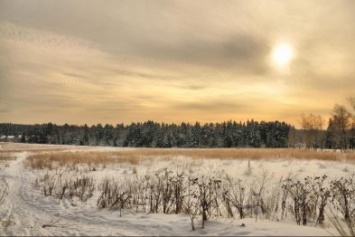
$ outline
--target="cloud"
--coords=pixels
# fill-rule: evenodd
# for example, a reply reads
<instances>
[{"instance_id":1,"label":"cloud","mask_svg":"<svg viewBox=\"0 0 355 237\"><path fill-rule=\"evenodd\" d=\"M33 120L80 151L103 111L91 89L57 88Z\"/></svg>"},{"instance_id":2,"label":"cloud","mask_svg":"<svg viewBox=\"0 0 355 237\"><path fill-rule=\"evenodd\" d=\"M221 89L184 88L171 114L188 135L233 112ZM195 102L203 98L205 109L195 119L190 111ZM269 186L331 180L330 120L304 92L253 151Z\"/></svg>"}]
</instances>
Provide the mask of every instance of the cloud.
<instances>
[{"instance_id":1,"label":"cloud","mask_svg":"<svg viewBox=\"0 0 355 237\"><path fill-rule=\"evenodd\" d=\"M144 58L181 64L203 67L207 66L229 68L233 70L237 68L242 69L246 67L250 70L262 71L266 70L260 57L264 57L268 50L266 38L255 34L250 30L240 30L240 25L230 31L230 25L226 24L223 31L218 35L211 37L208 27L210 24L214 25L214 19L199 19L198 15L187 15L186 19L180 18L187 6L175 3L169 4L164 4L160 2L145 1L141 2L132 1L100 4L96 1L79 1L74 4L64 1L60 3L53 1L49 1L45 4L40 4L36 1L24 2L21 6L8 1L4 3L7 10L4 18L17 24L29 26L51 32L56 32L62 35L68 35L94 42L100 49L116 56L120 55ZM206 14L211 10L191 4L192 9L191 14ZM191 17L197 18L196 22L190 21ZM86 14L77 14L85 9ZM61 14L53 13L54 9ZM220 16L224 21L226 17ZM60 39L57 43L63 43ZM212 28L216 30L219 32L218 28ZM169 11L171 14L164 13Z\"/></svg>"},{"instance_id":2,"label":"cloud","mask_svg":"<svg viewBox=\"0 0 355 237\"><path fill-rule=\"evenodd\" d=\"M284 118L292 122L301 113L313 110L326 115L334 103L355 93L353 80L355 55L351 54L355 49L354 41L355 3L351 0L311 1L271 0L265 1L155 1L147 0L113 1L79 0L75 1L3 0L0 4L0 105L4 121L25 118L34 121L44 118L55 121L78 122L107 122L155 119L162 121L189 120L227 120L231 118ZM288 74L281 74L271 66L270 55L272 49L279 41L286 41L293 45L296 54ZM24 115L36 111L29 117Z\"/></svg>"}]
</instances>

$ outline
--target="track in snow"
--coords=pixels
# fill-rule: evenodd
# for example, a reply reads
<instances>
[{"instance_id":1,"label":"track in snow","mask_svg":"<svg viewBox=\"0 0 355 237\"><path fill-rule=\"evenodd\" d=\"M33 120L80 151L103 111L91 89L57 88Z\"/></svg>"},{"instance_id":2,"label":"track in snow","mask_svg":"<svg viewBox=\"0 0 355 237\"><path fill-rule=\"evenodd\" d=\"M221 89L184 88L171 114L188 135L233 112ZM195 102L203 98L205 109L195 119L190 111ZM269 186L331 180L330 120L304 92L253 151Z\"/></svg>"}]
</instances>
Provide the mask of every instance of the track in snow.
<instances>
[{"instance_id":1,"label":"track in snow","mask_svg":"<svg viewBox=\"0 0 355 237\"><path fill-rule=\"evenodd\" d=\"M17 153L17 159L10 162L9 168L5 168L4 172L0 174L0 182L2 189L6 190L3 203L1 205L2 228L0 232L10 235L77 235L147 235L147 233L155 234L159 231L171 234L171 226L162 226L159 219L154 225L151 220L147 225L144 220L147 214L143 213L142 216L135 215L133 219L129 218L119 218L117 212L110 212L106 210L100 211L94 208L81 210L78 208L73 208L69 200L63 200L59 201L52 198L45 198L40 190L33 188L34 182L36 178L32 173L25 169L23 161L27 158L28 152ZM136 222L137 218L142 220Z\"/></svg>"}]
</instances>

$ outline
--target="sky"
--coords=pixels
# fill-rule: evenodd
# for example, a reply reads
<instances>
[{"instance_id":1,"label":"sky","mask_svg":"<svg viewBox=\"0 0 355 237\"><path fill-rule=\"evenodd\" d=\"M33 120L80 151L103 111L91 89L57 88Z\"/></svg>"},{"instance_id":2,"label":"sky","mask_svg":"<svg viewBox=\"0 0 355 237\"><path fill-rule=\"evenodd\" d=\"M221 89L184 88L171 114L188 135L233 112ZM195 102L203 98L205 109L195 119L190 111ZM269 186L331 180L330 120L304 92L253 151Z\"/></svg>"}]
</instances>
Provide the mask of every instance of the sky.
<instances>
[{"instance_id":1,"label":"sky","mask_svg":"<svg viewBox=\"0 0 355 237\"><path fill-rule=\"evenodd\" d=\"M0 122L23 123L27 124L52 122L59 124L110 124L152 121L169 123L194 122L221 122L229 120L284 121L297 126L301 113L312 113L321 115L326 120L335 103L346 104L346 98L355 94L355 0L236 0L232 1L188 0L104 0L0 0ZM274 56L281 45L287 46L290 54L285 58L282 52ZM281 62L275 58L281 57Z\"/></svg>"}]
</instances>

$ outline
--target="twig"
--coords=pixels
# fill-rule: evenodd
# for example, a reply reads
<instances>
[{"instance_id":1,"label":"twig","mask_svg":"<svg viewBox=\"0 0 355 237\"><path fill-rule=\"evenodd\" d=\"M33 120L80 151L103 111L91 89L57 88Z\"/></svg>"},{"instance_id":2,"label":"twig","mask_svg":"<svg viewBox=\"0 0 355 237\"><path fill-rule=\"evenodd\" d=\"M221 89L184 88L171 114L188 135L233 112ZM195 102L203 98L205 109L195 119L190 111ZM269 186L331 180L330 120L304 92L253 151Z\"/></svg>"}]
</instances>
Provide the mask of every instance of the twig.
<instances>
[{"instance_id":1,"label":"twig","mask_svg":"<svg viewBox=\"0 0 355 237\"><path fill-rule=\"evenodd\" d=\"M59 219L55 221L51 224L46 224L42 225L42 228L54 227L58 227L63 228L63 226L58 226L54 224L58 223L61 219Z\"/></svg>"}]
</instances>

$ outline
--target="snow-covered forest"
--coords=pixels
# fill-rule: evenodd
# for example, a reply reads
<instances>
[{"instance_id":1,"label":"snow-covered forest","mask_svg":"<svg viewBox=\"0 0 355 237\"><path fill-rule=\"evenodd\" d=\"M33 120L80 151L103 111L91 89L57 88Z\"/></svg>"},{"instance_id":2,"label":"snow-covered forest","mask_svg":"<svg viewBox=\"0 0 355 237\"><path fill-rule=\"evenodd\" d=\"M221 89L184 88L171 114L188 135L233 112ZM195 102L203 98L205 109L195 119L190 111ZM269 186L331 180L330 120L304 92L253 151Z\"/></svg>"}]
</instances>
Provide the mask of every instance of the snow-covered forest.
<instances>
[{"instance_id":1,"label":"snow-covered forest","mask_svg":"<svg viewBox=\"0 0 355 237\"><path fill-rule=\"evenodd\" d=\"M227 121L220 123L208 123L202 124L198 122L193 124L187 123L176 124L160 123L149 121L126 125L122 123L114 126L110 124L82 125L59 125L51 123L29 125L6 123L0 123L0 141L11 141L24 143L103 146L126 147L148 147L167 148L172 147L193 148L244 147L263 148L283 148L287 147L300 148L343 149L355 149L355 123L353 119L353 115L342 107L335 105L336 113L330 118L326 130L324 120L318 115L310 114L302 115L300 119L301 128L297 129L293 126L284 122L274 121L270 122L249 120L245 122Z\"/></svg>"},{"instance_id":2,"label":"snow-covered forest","mask_svg":"<svg viewBox=\"0 0 355 237\"><path fill-rule=\"evenodd\" d=\"M115 127L109 124L103 125L99 124L91 126L78 126L66 124L62 126L50 123L46 124L36 125L0 124L0 134L16 135L18 142L49 144L90 145L129 147L272 147L276 148L283 147L287 147L289 129L290 125L283 122L257 122L252 120L245 123L232 121L220 123L211 123L202 125L197 122L195 124L183 123L179 125L175 124L162 124L151 121L140 123L133 123L129 125L118 124Z\"/></svg>"}]
</instances>

